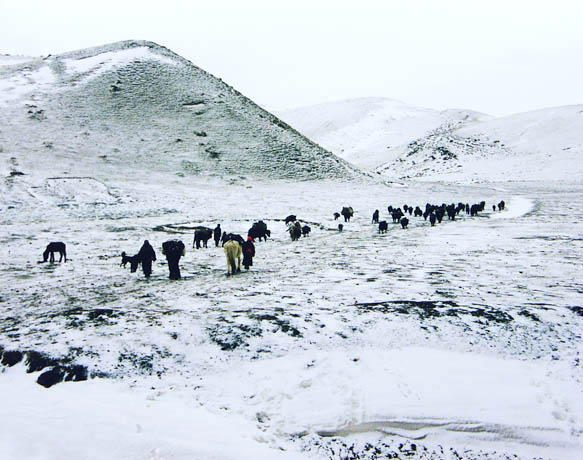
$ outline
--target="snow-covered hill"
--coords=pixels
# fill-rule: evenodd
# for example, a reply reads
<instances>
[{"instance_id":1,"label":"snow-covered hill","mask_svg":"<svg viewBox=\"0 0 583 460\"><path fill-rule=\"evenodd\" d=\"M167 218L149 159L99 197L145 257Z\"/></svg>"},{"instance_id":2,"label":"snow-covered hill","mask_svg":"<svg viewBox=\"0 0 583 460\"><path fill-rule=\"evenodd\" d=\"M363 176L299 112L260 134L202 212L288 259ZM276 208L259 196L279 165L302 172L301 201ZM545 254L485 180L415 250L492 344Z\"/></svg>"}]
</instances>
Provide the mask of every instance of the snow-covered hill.
<instances>
[{"instance_id":1,"label":"snow-covered hill","mask_svg":"<svg viewBox=\"0 0 583 460\"><path fill-rule=\"evenodd\" d=\"M427 180L471 181L540 180L573 180L583 177L583 106L579 105L551 108L495 119L486 115L465 110L452 110L438 111L417 108L386 99L357 99L283 112L279 115L292 125L338 155L362 167L370 168L391 179L413 178Z\"/></svg>"},{"instance_id":2,"label":"snow-covered hill","mask_svg":"<svg viewBox=\"0 0 583 460\"><path fill-rule=\"evenodd\" d=\"M380 167L376 170L392 178L415 178L433 180L468 181L551 180L578 181L583 177L583 104L545 109L491 120L460 125L456 124L442 126L431 133L400 148L398 157Z\"/></svg>"},{"instance_id":3,"label":"snow-covered hill","mask_svg":"<svg viewBox=\"0 0 583 460\"><path fill-rule=\"evenodd\" d=\"M360 172L298 133L276 117L262 109L228 85L162 46L147 41L128 41L26 61L4 57L0 71L0 146L6 158L14 158L26 174L41 162L46 176L101 174L109 178L135 170L164 171L179 175L249 175L259 177L298 179L357 177ZM34 153L34 164L27 164L22 152ZM12 164L2 163L2 173L13 168Z\"/></svg>"},{"instance_id":4,"label":"snow-covered hill","mask_svg":"<svg viewBox=\"0 0 583 460\"><path fill-rule=\"evenodd\" d=\"M352 163L365 168L373 168L398 156L400 146L422 137L444 125L454 122L467 123L472 121L490 119L488 115L465 110L449 110L440 112L435 110L413 106L395 100L383 98L359 98L276 112L278 116L307 136L341 157Z\"/></svg>"}]
</instances>

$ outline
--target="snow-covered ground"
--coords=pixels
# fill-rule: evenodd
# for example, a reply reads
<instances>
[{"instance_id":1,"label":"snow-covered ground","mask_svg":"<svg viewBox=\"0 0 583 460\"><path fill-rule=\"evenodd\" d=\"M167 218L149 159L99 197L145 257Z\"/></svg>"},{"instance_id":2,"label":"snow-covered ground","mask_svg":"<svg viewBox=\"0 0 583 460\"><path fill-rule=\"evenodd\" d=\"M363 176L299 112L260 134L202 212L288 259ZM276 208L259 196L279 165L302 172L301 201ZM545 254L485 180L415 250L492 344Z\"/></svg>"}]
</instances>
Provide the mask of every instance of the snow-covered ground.
<instances>
[{"instance_id":1,"label":"snow-covered ground","mask_svg":"<svg viewBox=\"0 0 583 460\"><path fill-rule=\"evenodd\" d=\"M23 363L2 370L3 413L0 449L16 458L134 458L138 459L243 458L340 458L352 448L362 458L375 458L373 448L405 458L464 458L581 458L582 441L581 302L581 215L583 192L580 185L551 183L467 186L433 183L405 183L390 186L327 182L255 182L249 185L175 179L143 187L133 182L107 184L129 199L102 204L100 188L95 188L96 200L88 200L89 188L77 198L43 189L5 211L2 223L0 342L5 350L38 351L67 363L86 365L93 378L86 382L65 382L45 390L34 382L43 370L27 374ZM256 219L264 219L274 238L257 244L255 264L250 271L228 278L222 248L192 249L192 227L220 223L225 230L244 234ZM407 231L391 223L388 234L380 236L369 218L375 208L387 219L386 205L487 201L486 211L478 218L463 216L432 228L421 218L413 218ZM153 243L159 258L150 281L119 267L121 251L136 253L145 238ZM189 248L181 262L183 280L170 282L160 247L164 240L179 237ZM38 264L47 241L66 240L70 260L65 264ZM282 219L292 212L313 228L311 236L292 243ZM349 204L355 209L355 218L339 233L332 213ZM506 200L506 211L491 212L491 204ZM13 177L11 192L16 194L21 177ZM413 444L417 457L408 456Z\"/></svg>"}]
</instances>

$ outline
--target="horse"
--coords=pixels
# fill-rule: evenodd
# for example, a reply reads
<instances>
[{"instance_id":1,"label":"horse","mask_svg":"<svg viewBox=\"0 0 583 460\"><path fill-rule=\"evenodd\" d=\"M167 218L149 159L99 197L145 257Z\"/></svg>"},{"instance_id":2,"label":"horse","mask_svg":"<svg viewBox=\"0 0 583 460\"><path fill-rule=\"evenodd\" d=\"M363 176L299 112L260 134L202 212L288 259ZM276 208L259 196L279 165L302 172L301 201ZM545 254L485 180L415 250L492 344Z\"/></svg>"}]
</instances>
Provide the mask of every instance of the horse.
<instances>
[{"instance_id":1,"label":"horse","mask_svg":"<svg viewBox=\"0 0 583 460\"><path fill-rule=\"evenodd\" d=\"M233 240L228 240L224 245L224 250L227 262L227 275L231 274L232 275L240 271L242 251L241 245L237 241Z\"/></svg>"},{"instance_id":2,"label":"horse","mask_svg":"<svg viewBox=\"0 0 583 460\"><path fill-rule=\"evenodd\" d=\"M64 259L64 263L67 261L66 254L66 247L65 243L61 242L50 242L47 246L43 254L43 262L47 262L50 254L50 262L54 264L54 253L57 252L60 254L59 263Z\"/></svg>"}]
</instances>

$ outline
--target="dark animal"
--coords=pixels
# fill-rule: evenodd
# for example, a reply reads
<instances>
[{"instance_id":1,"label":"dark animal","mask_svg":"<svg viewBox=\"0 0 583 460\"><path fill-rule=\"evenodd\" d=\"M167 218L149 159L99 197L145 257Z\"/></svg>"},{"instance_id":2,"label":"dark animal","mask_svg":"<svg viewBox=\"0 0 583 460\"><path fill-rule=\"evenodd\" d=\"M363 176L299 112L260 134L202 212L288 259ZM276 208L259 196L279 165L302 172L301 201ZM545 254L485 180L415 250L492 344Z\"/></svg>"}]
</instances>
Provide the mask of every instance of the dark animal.
<instances>
[{"instance_id":1,"label":"dark animal","mask_svg":"<svg viewBox=\"0 0 583 460\"><path fill-rule=\"evenodd\" d=\"M492 205L492 211L494 211L495 213L496 209L496 205Z\"/></svg>"},{"instance_id":2,"label":"dark animal","mask_svg":"<svg viewBox=\"0 0 583 460\"><path fill-rule=\"evenodd\" d=\"M350 219L352 216L353 218L354 212L352 207L343 207L341 213L341 214L344 218L346 223L347 222L351 220Z\"/></svg>"},{"instance_id":3,"label":"dark animal","mask_svg":"<svg viewBox=\"0 0 583 460\"><path fill-rule=\"evenodd\" d=\"M336 212L334 214L334 220L336 220L340 217L340 213Z\"/></svg>"},{"instance_id":4,"label":"dark animal","mask_svg":"<svg viewBox=\"0 0 583 460\"><path fill-rule=\"evenodd\" d=\"M130 267L131 273L133 273L137 271L138 266L140 262L139 255L137 254L133 256L127 256L125 252L121 252L123 253L121 254L122 260L120 266L123 266L123 268L126 268L126 264L130 262Z\"/></svg>"},{"instance_id":5,"label":"dark animal","mask_svg":"<svg viewBox=\"0 0 583 460\"><path fill-rule=\"evenodd\" d=\"M393 222L394 223L398 223L401 218L404 215L400 208L393 209L393 210L391 214Z\"/></svg>"},{"instance_id":6,"label":"dark animal","mask_svg":"<svg viewBox=\"0 0 583 460\"><path fill-rule=\"evenodd\" d=\"M298 240L301 236L302 232L302 228L300 223L297 221L294 223L289 225L288 230L289 233L292 240L293 241L294 241Z\"/></svg>"},{"instance_id":7,"label":"dark animal","mask_svg":"<svg viewBox=\"0 0 583 460\"><path fill-rule=\"evenodd\" d=\"M407 226L409 222L408 218L404 217L400 220L401 225L403 229L407 228Z\"/></svg>"},{"instance_id":8,"label":"dark animal","mask_svg":"<svg viewBox=\"0 0 583 460\"><path fill-rule=\"evenodd\" d=\"M419 206L417 206L414 211L414 215L415 217L419 217L423 215L423 212Z\"/></svg>"},{"instance_id":9,"label":"dark animal","mask_svg":"<svg viewBox=\"0 0 583 460\"><path fill-rule=\"evenodd\" d=\"M68 261L67 260L66 255L66 247L65 243L61 242L50 242L43 253L43 262L47 262L50 255L50 263L54 263L54 252L58 252L60 256L59 261L60 263L64 258L64 262Z\"/></svg>"},{"instance_id":10,"label":"dark animal","mask_svg":"<svg viewBox=\"0 0 583 460\"><path fill-rule=\"evenodd\" d=\"M451 204L446 207L446 210L448 217L449 220L455 220L456 213L456 209L455 204Z\"/></svg>"},{"instance_id":11,"label":"dark animal","mask_svg":"<svg viewBox=\"0 0 583 460\"><path fill-rule=\"evenodd\" d=\"M429 216L430 223L432 227L435 226L436 220L436 215L432 213Z\"/></svg>"},{"instance_id":12,"label":"dark animal","mask_svg":"<svg viewBox=\"0 0 583 460\"><path fill-rule=\"evenodd\" d=\"M285 218L285 224L287 225L291 222L295 222L296 220L296 216L294 215L290 215Z\"/></svg>"},{"instance_id":13,"label":"dark animal","mask_svg":"<svg viewBox=\"0 0 583 460\"><path fill-rule=\"evenodd\" d=\"M504 200L501 200L498 204L498 210L501 211L505 209L505 204Z\"/></svg>"},{"instance_id":14,"label":"dark animal","mask_svg":"<svg viewBox=\"0 0 583 460\"><path fill-rule=\"evenodd\" d=\"M141 263L143 272L146 278L149 278L152 272L152 262L156 260L156 256L155 252L153 248L147 240L145 240L140 250L137 255Z\"/></svg>"},{"instance_id":15,"label":"dark animal","mask_svg":"<svg viewBox=\"0 0 583 460\"><path fill-rule=\"evenodd\" d=\"M254 223L248 232L248 236L251 236L253 240L258 239L260 242L262 237L266 242L267 237L271 235L271 231L267 229L267 225L262 221L259 221Z\"/></svg>"},{"instance_id":16,"label":"dark animal","mask_svg":"<svg viewBox=\"0 0 583 460\"><path fill-rule=\"evenodd\" d=\"M383 220L384 221L380 221L378 225L378 232L381 233L386 233L388 229L388 225L387 221Z\"/></svg>"},{"instance_id":17,"label":"dark animal","mask_svg":"<svg viewBox=\"0 0 583 460\"><path fill-rule=\"evenodd\" d=\"M338 224L338 228L339 232L342 232L343 230L343 224Z\"/></svg>"},{"instance_id":18,"label":"dark animal","mask_svg":"<svg viewBox=\"0 0 583 460\"><path fill-rule=\"evenodd\" d=\"M465 210L466 214L470 214L470 206L467 202L465 205Z\"/></svg>"},{"instance_id":19,"label":"dark animal","mask_svg":"<svg viewBox=\"0 0 583 460\"><path fill-rule=\"evenodd\" d=\"M234 240L228 240L224 245L224 250L227 261L227 275L231 274L232 275L240 271L242 248L238 241Z\"/></svg>"},{"instance_id":20,"label":"dark animal","mask_svg":"<svg viewBox=\"0 0 583 460\"><path fill-rule=\"evenodd\" d=\"M480 211L480 206L477 204L472 204L470 208L470 213L471 217L476 216L477 216L479 211Z\"/></svg>"},{"instance_id":21,"label":"dark animal","mask_svg":"<svg viewBox=\"0 0 583 460\"><path fill-rule=\"evenodd\" d=\"M225 243L231 240L237 241L239 244L243 244L245 240L243 238L241 235L232 233L228 233L224 232L222 238L222 245L224 248Z\"/></svg>"},{"instance_id":22,"label":"dark animal","mask_svg":"<svg viewBox=\"0 0 583 460\"><path fill-rule=\"evenodd\" d=\"M372 223L374 223L378 224L379 222L379 211L378 209L374 211L372 217Z\"/></svg>"},{"instance_id":23,"label":"dark animal","mask_svg":"<svg viewBox=\"0 0 583 460\"><path fill-rule=\"evenodd\" d=\"M196 243L196 248L199 249L202 241L204 247L207 248L207 244L208 240L212 238L214 233L213 229L206 227L200 227L195 230L194 234L193 247L194 248Z\"/></svg>"},{"instance_id":24,"label":"dark animal","mask_svg":"<svg viewBox=\"0 0 583 460\"><path fill-rule=\"evenodd\" d=\"M170 240L162 243L162 251L166 258L168 262L169 272L169 278L173 280L177 280L181 278L179 263L180 258L185 254L185 246L183 242L179 240Z\"/></svg>"},{"instance_id":25,"label":"dark animal","mask_svg":"<svg viewBox=\"0 0 583 460\"><path fill-rule=\"evenodd\" d=\"M311 229L308 225L304 225L303 227L302 225L302 235L305 237L309 236Z\"/></svg>"}]
</instances>

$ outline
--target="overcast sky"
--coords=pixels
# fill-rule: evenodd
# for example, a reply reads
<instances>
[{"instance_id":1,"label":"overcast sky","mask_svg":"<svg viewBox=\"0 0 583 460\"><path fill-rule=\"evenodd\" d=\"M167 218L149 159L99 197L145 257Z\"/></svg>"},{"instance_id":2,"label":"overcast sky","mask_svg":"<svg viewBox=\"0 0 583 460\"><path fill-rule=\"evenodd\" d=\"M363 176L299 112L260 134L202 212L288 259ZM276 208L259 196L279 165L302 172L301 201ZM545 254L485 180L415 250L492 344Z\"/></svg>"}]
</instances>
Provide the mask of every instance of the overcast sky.
<instances>
[{"instance_id":1,"label":"overcast sky","mask_svg":"<svg viewBox=\"0 0 583 460\"><path fill-rule=\"evenodd\" d=\"M0 0L0 53L34 55L53 54L130 39L150 40L167 47L228 83L264 107L278 109L357 97L387 97L424 107L473 109L497 116L553 106L583 103L583 2L578 0L528 1L411 0L389 1L292 1L293 7L273 7L276 1L142 1L106 0L96 2L66 1ZM213 3L222 7L204 7Z\"/></svg>"}]
</instances>

